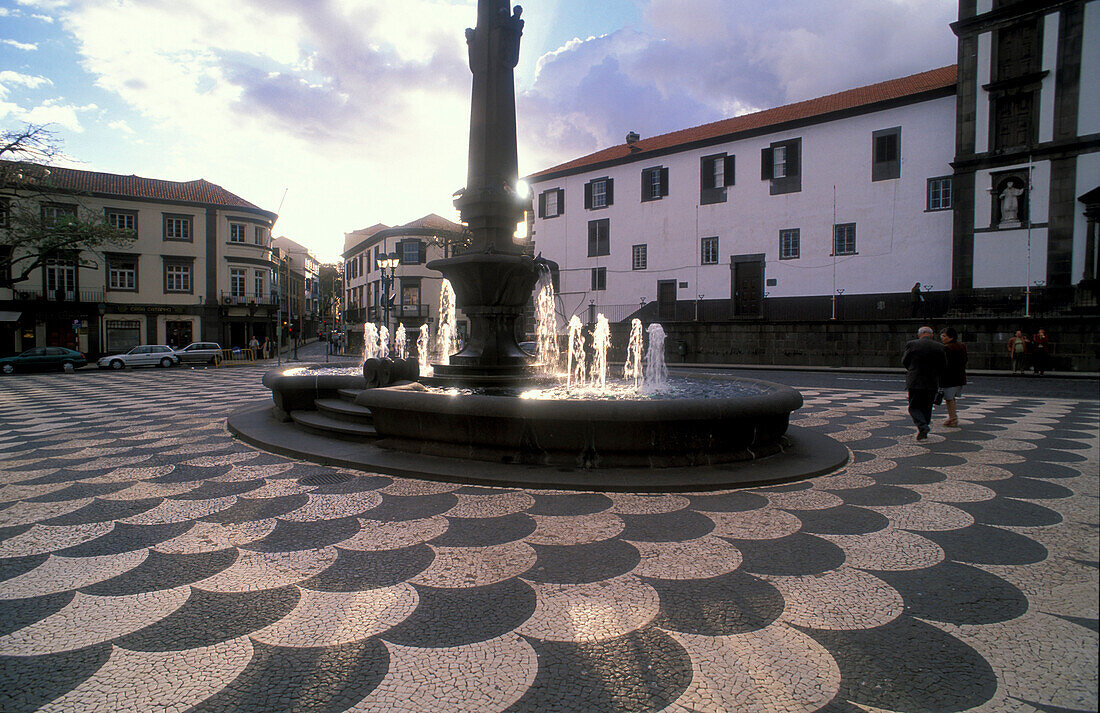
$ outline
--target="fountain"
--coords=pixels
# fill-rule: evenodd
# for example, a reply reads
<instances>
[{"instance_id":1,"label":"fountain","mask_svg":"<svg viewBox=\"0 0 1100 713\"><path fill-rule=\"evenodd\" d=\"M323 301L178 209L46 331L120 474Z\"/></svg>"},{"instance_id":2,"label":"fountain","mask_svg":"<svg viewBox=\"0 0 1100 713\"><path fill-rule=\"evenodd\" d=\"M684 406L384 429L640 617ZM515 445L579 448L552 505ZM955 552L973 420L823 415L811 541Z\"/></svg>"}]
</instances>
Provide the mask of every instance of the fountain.
<instances>
[{"instance_id":1,"label":"fountain","mask_svg":"<svg viewBox=\"0 0 1100 713\"><path fill-rule=\"evenodd\" d=\"M460 253L427 264L445 277L433 365L430 332L426 323L418 338L419 379L382 388L362 388L353 398L355 407L373 421L372 432L354 449L327 441L294 454L365 469L466 481L600 489L686 489L778 481L827 472L847 462L847 449L829 438L801 430L793 441L788 435L790 413L802 405L802 395L789 387L750 379L715 379L689 389L669 381L664 359L665 335L661 325L650 324L643 364L643 324L634 319L624 369L629 382L623 387L607 384L610 325L601 313L589 335L576 315L568 321L564 396L558 386L536 389L548 379L536 373L534 358L519 348L515 333L537 282L538 352L543 371L557 371L557 324L547 262L530 256L512 237L531 199L519 194L513 74L523 25L518 7L510 11L505 0L478 0L478 26L466 31L473 85L467 185L453 201L468 228L468 247ZM455 343L453 309L461 309L469 321L469 332L460 350ZM277 386L270 385L284 417L290 412ZM278 448L277 437L243 436ZM230 418L230 428L245 434Z\"/></svg>"},{"instance_id":2,"label":"fountain","mask_svg":"<svg viewBox=\"0 0 1100 713\"><path fill-rule=\"evenodd\" d=\"M395 333L394 344L395 355L399 359L405 359L408 357L407 350L407 333L403 324L399 324Z\"/></svg>"}]
</instances>

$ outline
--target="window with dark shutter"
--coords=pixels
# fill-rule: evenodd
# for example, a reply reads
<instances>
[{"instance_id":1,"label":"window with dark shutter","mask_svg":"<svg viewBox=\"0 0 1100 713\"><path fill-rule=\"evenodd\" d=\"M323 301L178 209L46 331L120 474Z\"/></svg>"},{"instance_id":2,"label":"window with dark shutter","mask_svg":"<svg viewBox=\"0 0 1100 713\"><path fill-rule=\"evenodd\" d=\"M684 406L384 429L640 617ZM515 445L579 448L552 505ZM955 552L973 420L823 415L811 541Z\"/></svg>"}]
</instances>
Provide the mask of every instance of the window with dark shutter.
<instances>
[{"instance_id":1,"label":"window with dark shutter","mask_svg":"<svg viewBox=\"0 0 1100 713\"><path fill-rule=\"evenodd\" d=\"M594 179L585 184L585 205L586 209L601 209L612 205L614 200L613 193L613 179L604 176L604 178Z\"/></svg>"},{"instance_id":2,"label":"window with dark shutter","mask_svg":"<svg viewBox=\"0 0 1100 713\"><path fill-rule=\"evenodd\" d=\"M761 159L761 180L770 180L770 194L775 195L801 191L800 151L801 139L797 138L774 143L762 150Z\"/></svg>"},{"instance_id":3,"label":"window with dark shutter","mask_svg":"<svg viewBox=\"0 0 1100 713\"><path fill-rule=\"evenodd\" d=\"M564 189L556 188L541 192L538 197L538 217L543 218L554 218L564 213Z\"/></svg>"},{"instance_id":4,"label":"window with dark shutter","mask_svg":"<svg viewBox=\"0 0 1100 713\"><path fill-rule=\"evenodd\" d=\"M700 164L700 204L703 205L726 202L726 187L733 184L734 174L734 157L724 153L702 157Z\"/></svg>"},{"instance_id":5,"label":"window with dark shutter","mask_svg":"<svg viewBox=\"0 0 1100 713\"><path fill-rule=\"evenodd\" d=\"M890 129L881 130L873 132L872 149L873 154L872 173L872 181L880 181L900 178L900 141L901 127L895 127Z\"/></svg>"},{"instance_id":6,"label":"window with dark shutter","mask_svg":"<svg viewBox=\"0 0 1100 713\"><path fill-rule=\"evenodd\" d=\"M641 173L641 201L645 202L659 199L668 195L668 167L659 167L644 168Z\"/></svg>"},{"instance_id":7,"label":"window with dark shutter","mask_svg":"<svg viewBox=\"0 0 1100 713\"><path fill-rule=\"evenodd\" d=\"M601 291L606 290L606 267L600 267L591 269L591 290L596 291Z\"/></svg>"},{"instance_id":8,"label":"window with dark shutter","mask_svg":"<svg viewBox=\"0 0 1100 713\"><path fill-rule=\"evenodd\" d=\"M588 222L588 257L602 256L610 254L609 243L609 219L601 219Z\"/></svg>"}]
</instances>

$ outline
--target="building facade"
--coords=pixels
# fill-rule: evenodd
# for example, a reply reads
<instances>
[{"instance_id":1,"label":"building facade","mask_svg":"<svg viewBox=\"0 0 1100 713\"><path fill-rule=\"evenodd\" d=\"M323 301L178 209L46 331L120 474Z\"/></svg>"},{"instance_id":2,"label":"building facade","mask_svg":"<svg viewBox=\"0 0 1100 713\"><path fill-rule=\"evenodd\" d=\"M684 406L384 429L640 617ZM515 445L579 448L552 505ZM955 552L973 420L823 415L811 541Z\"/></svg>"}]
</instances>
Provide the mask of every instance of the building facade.
<instances>
[{"instance_id":1,"label":"building facade","mask_svg":"<svg viewBox=\"0 0 1100 713\"><path fill-rule=\"evenodd\" d=\"M1100 65L1100 1L960 0L959 20L950 26L958 37L958 65L655 137L627 136L627 142L529 176L535 202L531 230L538 251L559 263L560 314L591 320L598 310L617 322L633 316L676 321L861 319L882 320L921 316L1041 315L1051 317L1096 313L1100 258L1100 76L1086 68Z\"/></svg>"},{"instance_id":2,"label":"building facade","mask_svg":"<svg viewBox=\"0 0 1100 713\"><path fill-rule=\"evenodd\" d=\"M283 308L283 319L288 327L288 334L297 335L301 340L316 336L323 331L324 315L322 311L320 287L320 262L305 246L281 235L273 240L280 262L280 270L285 280Z\"/></svg>"},{"instance_id":3,"label":"building facade","mask_svg":"<svg viewBox=\"0 0 1100 713\"><path fill-rule=\"evenodd\" d=\"M269 234L277 216L205 180L178 182L52 167L48 168L49 180L26 189L9 183L0 207L7 217L16 209L31 207L63 224L66 216L78 216L83 220L101 220L134 235L130 244L91 250L79 248L48 256L26 280L13 281L12 263L18 264L22 252L3 240L0 294L0 351L8 354L43 345L68 346L93 356L147 343L183 346L192 341L217 341L224 347L245 346L253 334L263 339L274 325L276 262Z\"/></svg>"},{"instance_id":4,"label":"building facade","mask_svg":"<svg viewBox=\"0 0 1100 713\"><path fill-rule=\"evenodd\" d=\"M357 344L362 339L364 322L386 324L392 335L399 325L404 325L409 343L415 342L423 326L427 324L434 334L438 326L442 275L426 266L427 262L452 255L455 246L463 241L463 226L434 214L430 214L402 226L390 227L380 224L345 234L344 277L349 344ZM456 327L459 338L465 339L467 323L460 310L456 315ZM393 269L382 269L378 259L388 255L397 255L398 263Z\"/></svg>"},{"instance_id":5,"label":"building facade","mask_svg":"<svg viewBox=\"0 0 1100 713\"><path fill-rule=\"evenodd\" d=\"M589 322L597 311L618 322L640 313L648 319L829 318L841 299L846 313L888 316L909 309L909 294L915 283L925 292L947 290L951 279L952 162L956 75L954 66L651 138L628 135L626 143L529 176L535 204L532 232L536 249L558 264L559 311L566 321L574 314Z\"/></svg>"},{"instance_id":6,"label":"building facade","mask_svg":"<svg viewBox=\"0 0 1100 713\"><path fill-rule=\"evenodd\" d=\"M953 256L953 287L962 294L1018 295L1021 288L1065 303L1090 302L1094 307L1097 270L1097 190L1100 185L1100 78L1094 69L1100 65L1100 2L1075 0L1060 2L1006 2L1002 0L961 0L959 20L951 25L960 42L955 144L955 214Z\"/></svg>"}]
</instances>

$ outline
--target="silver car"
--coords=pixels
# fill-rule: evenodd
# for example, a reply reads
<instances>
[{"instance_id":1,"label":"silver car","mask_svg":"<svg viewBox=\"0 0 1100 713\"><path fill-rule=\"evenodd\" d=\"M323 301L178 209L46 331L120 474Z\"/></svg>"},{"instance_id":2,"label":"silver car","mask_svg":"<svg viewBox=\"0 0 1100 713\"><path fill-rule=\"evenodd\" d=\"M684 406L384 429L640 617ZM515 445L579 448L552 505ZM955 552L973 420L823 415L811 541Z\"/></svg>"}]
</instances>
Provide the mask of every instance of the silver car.
<instances>
[{"instance_id":1,"label":"silver car","mask_svg":"<svg viewBox=\"0 0 1100 713\"><path fill-rule=\"evenodd\" d=\"M105 356L97 361L99 368L108 368L119 370L125 367L148 366L158 366L166 368L179 364L179 358L169 346L163 345L139 345L124 354Z\"/></svg>"},{"instance_id":2,"label":"silver car","mask_svg":"<svg viewBox=\"0 0 1100 713\"><path fill-rule=\"evenodd\" d=\"M175 355L179 358L180 362L185 364L194 363L209 364L216 365L222 358L222 349L218 343L206 342L194 342L181 349L175 350Z\"/></svg>"}]
</instances>

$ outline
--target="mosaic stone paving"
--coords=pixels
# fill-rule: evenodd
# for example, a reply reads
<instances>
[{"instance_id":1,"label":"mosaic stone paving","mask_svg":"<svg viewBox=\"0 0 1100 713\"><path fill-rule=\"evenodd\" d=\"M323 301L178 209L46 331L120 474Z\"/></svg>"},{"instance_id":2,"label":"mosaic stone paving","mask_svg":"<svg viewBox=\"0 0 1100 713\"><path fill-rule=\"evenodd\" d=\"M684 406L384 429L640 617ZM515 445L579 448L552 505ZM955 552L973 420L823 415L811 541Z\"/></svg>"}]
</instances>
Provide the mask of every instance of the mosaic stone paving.
<instances>
[{"instance_id":1,"label":"mosaic stone paving","mask_svg":"<svg viewBox=\"0 0 1100 713\"><path fill-rule=\"evenodd\" d=\"M714 711L855 712L989 711L1060 713L1097 710L1098 402L968 396L958 430L935 429L927 442L915 443L901 393L810 390L795 422L829 433L852 448L853 462L837 474L787 486L702 494L630 495L467 487L341 471L273 456L234 441L222 426L230 410L264 396L257 369L27 376L0 380L0 711Z\"/></svg>"}]
</instances>

